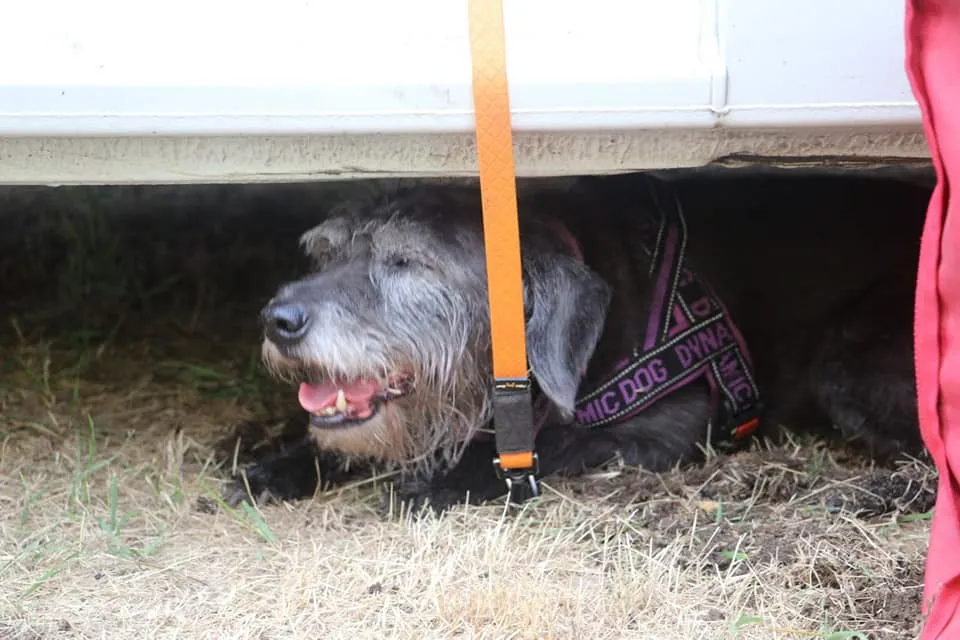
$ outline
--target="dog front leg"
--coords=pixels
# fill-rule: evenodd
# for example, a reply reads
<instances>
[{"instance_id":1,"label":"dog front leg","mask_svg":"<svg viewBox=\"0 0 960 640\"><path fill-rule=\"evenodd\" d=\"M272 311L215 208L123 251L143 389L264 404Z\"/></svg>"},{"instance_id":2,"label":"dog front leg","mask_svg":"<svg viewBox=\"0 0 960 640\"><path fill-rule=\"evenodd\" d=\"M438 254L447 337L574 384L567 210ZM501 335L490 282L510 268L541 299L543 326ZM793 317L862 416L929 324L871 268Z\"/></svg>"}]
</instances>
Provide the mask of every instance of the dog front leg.
<instances>
[{"instance_id":1,"label":"dog front leg","mask_svg":"<svg viewBox=\"0 0 960 640\"><path fill-rule=\"evenodd\" d=\"M493 439L469 443L455 467L443 473L435 473L431 476L413 475L395 482L384 495L382 507L385 513L396 512L401 505L405 512L419 514L426 506L439 514L456 505L464 503L479 504L506 496L507 488L504 479L498 476L494 464L497 453ZM542 478L555 473L575 475L590 467L599 465L612 459L623 446L622 441L607 429L588 430L577 426L559 425L542 430L537 436L536 447L540 461L538 477Z\"/></svg>"},{"instance_id":2,"label":"dog front leg","mask_svg":"<svg viewBox=\"0 0 960 640\"><path fill-rule=\"evenodd\" d=\"M498 477L493 466L496 451L493 440L472 441L466 446L457 464L448 470L430 475L420 474L403 477L387 489L383 497L382 509L386 512L396 512L401 506L404 512L417 514L426 506L439 514L455 505L464 503L479 504L507 494L504 481Z\"/></svg>"},{"instance_id":3,"label":"dog front leg","mask_svg":"<svg viewBox=\"0 0 960 640\"><path fill-rule=\"evenodd\" d=\"M699 446L704 442L711 409L708 389L705 384L693 384L671 394L634 417L614 426L589 428L569 424L549 426L541 430L536 439L540 478L552 475L576 476L620 457L625 464L656 472L665 471L680 463L695 459L701 454ZM499 478L493 466L496 450L493 440L474 441L467 446L458 464L446 473L405 478L394 484L390 493L384 496L383 509L388 511L402 504L405 511L417 513L427 504L437 513L464 502L478 504L507 495L504 480Z\"/></svg>"},{"instance_id":4,"label":"dog front leg","mask_svg":"<svg viewBox=\"0 0 960 640\"><path fill-rule=\"evenodd\" d=\"M628 420L609 426L588 428L575 425L560 425L543 429L537 440L541 474L574 476L607 463L618 457L627 465L655 472L665 471L680 463L695 459L700 453L699 445L705 442L711 410L709 390L705 383L696 383L674 392Z\"/></svg>"}]
</instances>

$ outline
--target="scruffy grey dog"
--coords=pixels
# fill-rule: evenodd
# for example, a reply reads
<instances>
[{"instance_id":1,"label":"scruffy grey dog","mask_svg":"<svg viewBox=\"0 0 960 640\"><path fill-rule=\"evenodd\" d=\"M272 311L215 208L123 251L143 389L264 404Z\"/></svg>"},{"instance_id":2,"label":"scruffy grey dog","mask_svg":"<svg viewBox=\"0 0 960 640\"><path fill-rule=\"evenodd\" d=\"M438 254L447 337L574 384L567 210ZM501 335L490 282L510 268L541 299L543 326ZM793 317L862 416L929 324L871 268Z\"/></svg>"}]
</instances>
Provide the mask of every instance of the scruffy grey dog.
<instances>
[{"instance_id":1,"label":"scruffy grey dog","mask_svg":"<svg viewBox=\"0 0 960 640\"><path fill-rule=\"evenodd\" d=\"M349 201L302 237L302 245L315 264L315 272L282 287L262 312L264 360L274 374L297 385L299 404L310 416L303 442L246 470L232 497L237 502L248 494L291 500L312 494L319 478L336 480L344 459L365 460L400 470L393 488L398 499L415 508L427 503L439 511L461 501L481 502L506 493L492 466L490 341L479 189L459 186L418 186ZM759 435L779 425L802 429L830 424L880 457L920 451L912 362L912 296L918 241L930 189L894 179L786 174L759 177L732 172L670 178L685 218L687 266L703 277L741 333L749 352L751 381L761 395ZM644 195L641 175L585 179L566 191L522 194L520 206L528 355L534 386L540 476L578 473L616 458L657 472L697 458L716 440L716 388L705 378L691 379L633 414L596 426L584 426L579 399L601 384L642 343L651 312L655 254L641 250L642 224L652 218L657 204Z\"/></svg>"}]
</instances>

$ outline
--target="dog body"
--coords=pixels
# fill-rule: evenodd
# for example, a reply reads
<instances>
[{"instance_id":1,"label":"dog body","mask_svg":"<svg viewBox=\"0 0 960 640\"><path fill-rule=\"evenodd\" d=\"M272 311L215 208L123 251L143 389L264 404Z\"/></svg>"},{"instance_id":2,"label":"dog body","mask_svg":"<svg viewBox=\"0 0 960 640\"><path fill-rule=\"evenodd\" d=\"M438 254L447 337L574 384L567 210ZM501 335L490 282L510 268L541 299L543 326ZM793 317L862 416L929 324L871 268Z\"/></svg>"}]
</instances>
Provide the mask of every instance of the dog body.
<instances>
[{"instance_id":1,"label":"dog body","mask_svg":"<svg viewBox=\"0 0 960 640\"><path fill-rule=\"evenodd\" d=\"M311 494L315 487L318 452L326 479L334 477L337 457L363 458L398 468L397 496L414 508L426 502L439 509L467 499L478 503L506 492L491 463L496 454L490 432L491 379L487 295L479 190L467 187L423 186L348 204L302 238L317 268L313 275L283 287L263 311L265 361L274 373L299 384L299 402L310 414L309 436L298 446L262 462L245 473L253 493L289 499ZM878 456L920 450L912 369L912 291L920 232L929 190L906 182L868 178L695 176L670 180L687 222L689 267L707 280L746 340L762 399L761 434L780 424L795 427L834 425L848 438L861 440ZM528 357L534 383L540 475L576 474L620 456L626 464L659 471L700 457L716 415L709 384L702 378L674 390L636 414L601 427L578 425L575 401L598 386L643 341L653 303L650 255L641 250L639 229L656 205L643 196L638 175L583 180L570 190L524 193L520 205Z\"/></svg>"}]
</instances>

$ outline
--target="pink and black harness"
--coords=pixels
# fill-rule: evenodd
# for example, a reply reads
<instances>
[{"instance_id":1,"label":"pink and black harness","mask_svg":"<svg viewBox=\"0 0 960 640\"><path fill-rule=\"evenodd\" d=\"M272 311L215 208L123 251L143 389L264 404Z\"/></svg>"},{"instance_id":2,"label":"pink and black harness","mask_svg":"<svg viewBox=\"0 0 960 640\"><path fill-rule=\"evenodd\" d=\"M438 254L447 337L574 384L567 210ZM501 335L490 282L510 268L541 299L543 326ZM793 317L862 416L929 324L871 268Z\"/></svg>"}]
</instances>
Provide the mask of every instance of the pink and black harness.
<instances>
[{"instance_id":1,"label":"pink and black harness","mask_svg":"<svg viewBox=\"0 0 960 640\"><path fill-rule=\"evenodd\" d=\"M757 428L760 399L753 373L751 359L743 338L720 299L706 281L686 264L687 227L678 198L664 181L648 175L646 181L652 202L651 213L659 213L659 221L652 217L640 226L640 245L648 260L650 277L654 284L651 310L644 340L629 357L621 361L607 380L578 399L576 405L575 422L585 427L608 425L630 418L667 395L701 378L706 380L711 390L713 413L709 438L712 445L723 445L746 437Z\"/></svg>"}]
</instances>

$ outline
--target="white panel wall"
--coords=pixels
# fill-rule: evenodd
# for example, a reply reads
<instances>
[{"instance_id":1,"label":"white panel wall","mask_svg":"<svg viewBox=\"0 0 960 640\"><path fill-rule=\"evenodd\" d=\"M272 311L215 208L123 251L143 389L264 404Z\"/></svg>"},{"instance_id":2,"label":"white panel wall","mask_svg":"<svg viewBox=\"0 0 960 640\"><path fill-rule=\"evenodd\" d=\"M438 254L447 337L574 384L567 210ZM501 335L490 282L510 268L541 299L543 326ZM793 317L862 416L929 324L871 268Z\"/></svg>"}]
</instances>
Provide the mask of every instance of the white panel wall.
<instances>
[{"instance_id":1,"label":"white panel wall","mask_svg":"<svg viewBox=\"0 0 960 640\"><path fill-rule=\"evenodd\" d=\"M370 173L463 175L475 172L466 0L287 0L275 3L216 0L168 0L152 3L117 0L30 0L5 6L0 64L0 182L171 181L273 179L357 176ZM903 69L903 0L505 0L512 108L518 136L518 169L525 175L598 172L704 163L725 154L874 155L922 156L925 152L916 108Z\"/></svg>"}]
</instances>

